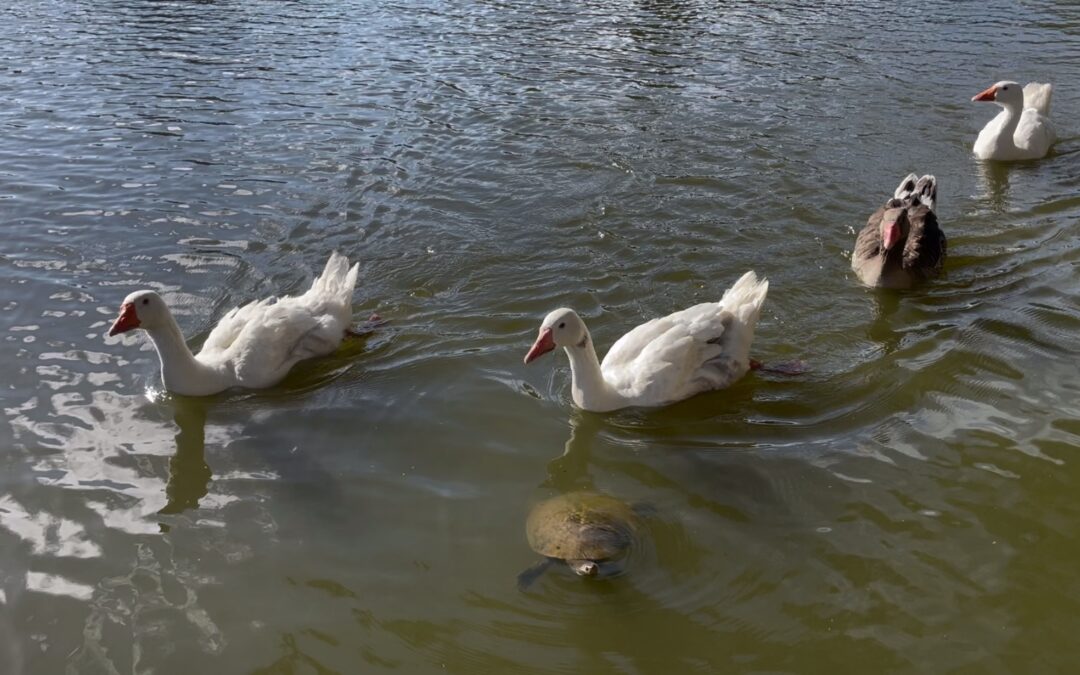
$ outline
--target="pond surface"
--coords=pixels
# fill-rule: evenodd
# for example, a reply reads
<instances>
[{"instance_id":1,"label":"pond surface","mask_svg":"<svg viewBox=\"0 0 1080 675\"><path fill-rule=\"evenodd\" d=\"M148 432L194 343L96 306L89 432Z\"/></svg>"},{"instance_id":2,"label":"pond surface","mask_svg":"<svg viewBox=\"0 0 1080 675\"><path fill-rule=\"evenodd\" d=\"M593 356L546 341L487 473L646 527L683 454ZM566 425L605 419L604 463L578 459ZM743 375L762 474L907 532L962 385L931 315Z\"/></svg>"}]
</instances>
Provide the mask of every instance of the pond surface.
<instances>
[{"instance_id":1,"label":"pond surface","mask_svg":"<svg viewBox=\"0 0 1080 675\"><path fill-rule=\"evenodd\" d=\"M800 2L357 2L33 0L0 10L5 36L0 43L0 383L0 673L120 673L1039 673L1074 672L1080 657L1080 367L1080 138L1080 6L1072 2L842 3L823 8ZM572 410L565 355L521 364L543 315L565 304L585 316L601 351L640 321L719 296L747 268L771 280L753 352L765 362L803 358L812 370L797 378L755 372L731 388L666 408L597 415ZM361 263L354 317L382 314L386 327L296 371L274 389L187 400L161 393L156 357L144 336L104 337L124 295L141 287L161 291L194 345L236 303L303 290L335 248ZM855 232L909 170L936 174L950 254L945 277L911 293L878 293L860 287L848 268ZM538 500L582 488L646 506L640 540L620 577L587 581L555 568L520 592L515 577L538 559L525 542L525 518ZM970 145L997 108L968 99L1001 78L1056 82L1052 114L1062 139L1048 160L1000 167L975 161Z\"/></svg>"}]
</instances>

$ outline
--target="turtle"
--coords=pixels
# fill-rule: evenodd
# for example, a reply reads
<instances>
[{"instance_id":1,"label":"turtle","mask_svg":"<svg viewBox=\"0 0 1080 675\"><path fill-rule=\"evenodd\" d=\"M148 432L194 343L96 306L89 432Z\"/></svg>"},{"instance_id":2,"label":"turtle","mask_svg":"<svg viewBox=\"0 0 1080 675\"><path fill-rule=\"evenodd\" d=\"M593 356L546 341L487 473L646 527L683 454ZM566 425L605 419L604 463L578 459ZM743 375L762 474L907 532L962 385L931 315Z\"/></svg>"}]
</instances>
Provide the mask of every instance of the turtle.
<instances>
[{"instance_id":1,"label":"turtle","mask_svg":"<svg viewBox=\"0 0 1080 675\"><path fill-rule=\"evenodd\" d=\"M526 524L526 533L530 547L545 559L518 575L518 587L524 590L555 562L565 562L578 576L593 577L600 575L603 567L604 576L618 571L618 564L634 543L641 524L639 509L611 496L601 493L580 491L563 494L538 503L529 514Z\"/></svg>"}]
</instances>

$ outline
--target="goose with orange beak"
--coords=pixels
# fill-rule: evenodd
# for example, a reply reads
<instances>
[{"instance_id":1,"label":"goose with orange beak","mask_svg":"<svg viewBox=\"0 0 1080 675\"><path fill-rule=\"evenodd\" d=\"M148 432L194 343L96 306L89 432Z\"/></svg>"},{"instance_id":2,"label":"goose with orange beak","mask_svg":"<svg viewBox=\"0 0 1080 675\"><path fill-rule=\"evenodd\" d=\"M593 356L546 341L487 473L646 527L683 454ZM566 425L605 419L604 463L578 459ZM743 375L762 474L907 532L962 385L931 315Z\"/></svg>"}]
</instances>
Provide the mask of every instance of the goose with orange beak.
<instances>
[{"instance_id":1,"label":"goose with orange beak","mask_svg":"<svg viewBox=\"0 0 1080 675\"><path fill-rule=\"evenodd\" d=\"M708 390L728 387L752 369L749 354L754 332L768 288L768 282L749 270L718 301L703 303L641 325L627 333L612 346L601 364L597 356L590 333L581 317L572 309L562 308L549 313L542 322L537 338L525 356L526 365L560 346L570 360L572 382L571 389L574 403L585 411L604 412L631 406L660 406L669 404Z\"/></svg>"},{"instance_id":2,"label":"goose with orange beak","mask_svg":"<svg viewBox=\"0 0 1080 675\"><path fill-rule=\"evenodd\" d=\"M352 301L358 270L342 255L335 252L330 256L323 273L304 294L255 301L229 311L210 333L198 354L191 352L172 313L161 296L152 290L133 292L122 301L119 315L107 333L111 337L137 329L145 331L153 342L159 357L163 384L170 392L191 396L211 395L233 387L259 388L271 386L281 380L298 361L332 353L341 342L351 321Z\"/></svg>"},{"instance_id":3,"label":"goose with orange beak","mask_svg":"<svg viewBox=\"0 0 1080 675\"><path fill-rule=\"evenodd\" d=\"M972 101L996 103L1003 110L985 125L974 144L974 153L979 159L1005 161L1035 159L1045 157L1056 140L1056 133L1048 117L1053 87L1049 84L1031 83L1022 87L1015 81L1000 81L972 97Z\"/></svg>"}]
</instances>

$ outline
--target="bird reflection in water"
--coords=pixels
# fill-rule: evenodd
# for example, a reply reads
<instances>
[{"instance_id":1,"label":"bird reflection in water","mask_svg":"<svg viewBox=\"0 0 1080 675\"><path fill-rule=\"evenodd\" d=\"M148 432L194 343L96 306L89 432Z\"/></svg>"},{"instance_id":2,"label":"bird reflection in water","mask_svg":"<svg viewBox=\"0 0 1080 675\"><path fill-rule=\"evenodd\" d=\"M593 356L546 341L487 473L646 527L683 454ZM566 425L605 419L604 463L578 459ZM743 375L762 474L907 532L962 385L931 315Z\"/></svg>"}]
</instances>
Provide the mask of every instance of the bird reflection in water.
<instances>
[{"instance_id":1,"label":"bird reflection in water","mask_svg":"<svg viewBox=\"0 0 1080 675\"><path fill-rule=\"evenodd\" d=\"M574 410L570 417L571 434L564 447L564 453L550 461L547 466L547 477L539 487L555 489L559 494L574 491L590 491L595 489L593 478L589 471L589 461L592 445L602 426L602 418L596 415Z\"/></svg>"},{"instance_id":2,"label":"bird reflection in water","mask_svg":"<svg viewBox=\"0 0 1080 675\"><path fill-rule=\"evenodd\" d=\"M167 503L157 512L161 514L177 514L189 509L198 508L200 500L208 493L212 472L205 459L205 431L206 415L210 399L173 396L171 400L174 411L174 420L179 430L176 435L176 452L169 461L169 475L165 489Z\"/></svg>"},{"instance_id":3,"label":"bird reflection in water","mask_svg":"<svg viewBox=\"0 0 1080 675\"><path fill-rule=\"evenodd\" d=\"M875 300L875 310L874 317L867 327L866 332L868 338L872 341L879 344L882 354L892 354L900 348L903 332L897 330L897 322L894 317L901 308L902 292L886 289L881 289L874 292Z\"/></svg>"},{"instance_id":4,"label":"bird reflection in water","mask_svg":"<svg viewBox=\"0 0 1080 675\"><path fill-rule=\"evenodd\" d=\"M1006 163L991 161L982 161L977 164L978 173L982 190L981 198L991 212L1002 213L1008 210L1009 204L1010 173L1014 165Z\"/></svg>"}]
</instances>

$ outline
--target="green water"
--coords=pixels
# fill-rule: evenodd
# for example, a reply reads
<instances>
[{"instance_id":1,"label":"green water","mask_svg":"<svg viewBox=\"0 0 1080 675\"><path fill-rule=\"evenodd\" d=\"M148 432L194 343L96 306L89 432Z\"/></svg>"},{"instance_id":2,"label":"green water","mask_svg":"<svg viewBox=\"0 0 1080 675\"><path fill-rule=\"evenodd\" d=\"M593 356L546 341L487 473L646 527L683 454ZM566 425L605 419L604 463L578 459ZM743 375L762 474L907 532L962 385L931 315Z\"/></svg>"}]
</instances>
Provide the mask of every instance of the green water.
<instances>
[{"instance_id":1,"label":"green water","mask_svg":"<svg viewBox=\"0 0 1080 675\"><path fill-rule=\"evenodd\" d=\"M1080 660L1079 540L1080 368L1080 202L1074 121L1080 108L1080 7L1071 2L903 3L562 3L33 1L0 10L6 37L0 44L0 384L0 673L761 673L1074 673ZM587 414L571 408L567 360L561 353L521 365L543 315L571 305L587 320L600 352L641 321L719 296L747 268L771 280L753 354L766 362L802 358L812 370L797 378L755 372L731 388L663 409ZM104 338L123 296L141 287L161 291L196 344L232 305L305 288L334 248L361 262L356 321L378 311L388 326L326 359L302 365L275 389L188 400L161 394L156 358L144 337ZM515 577L536 561L523 528L532 503L579 488L650 506L639 541L620 577L587 581L555 568L522 593ZM883 295L858 286L846 259L857 229L909 170L939 177L939 217L950 242L946 276L916 291ZM968 99L1000 78L1051 81L1060 142L1048 160L1013 166L981 165L969 153L978 130L997 110Z\"/></svg>"}]
</instances>

